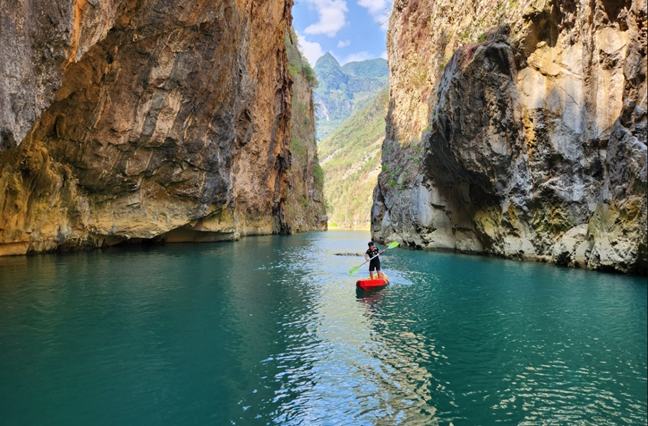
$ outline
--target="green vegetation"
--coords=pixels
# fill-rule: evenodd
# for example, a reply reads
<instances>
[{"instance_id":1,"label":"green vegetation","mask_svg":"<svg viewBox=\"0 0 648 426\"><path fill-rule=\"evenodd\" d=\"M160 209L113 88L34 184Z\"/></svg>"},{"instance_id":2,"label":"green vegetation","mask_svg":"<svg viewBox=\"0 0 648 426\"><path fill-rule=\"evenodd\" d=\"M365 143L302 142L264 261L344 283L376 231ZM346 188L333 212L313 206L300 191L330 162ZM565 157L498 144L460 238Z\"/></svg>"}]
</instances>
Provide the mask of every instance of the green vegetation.
<instances>
[{"instance_id":1,"label":"green vegetation","mask_svg":"<svg viewBox=\"0 0 648 426\"><path fill-rule=\"evenodd\" d=\"M388 84L388 71L387 62L383 59L376 59L358 62L351 62L341 66L331 54L328 53L318 59L314 69L319 83L315 92L315 100L318 105L317 112L317 136L323 140L344 123L354 111L358 111L372 99L379 90Z\"/></svg>"},{"instance_id":2,"label":"green vegetation","mask_svg":"<svg viewBox=\"0 0 648 426\"><path fill-rule=\"evenodd\" d=\"M318 139L321 140L325 139L327 136L331 134L345 122L346 118L327 120L324 118L317 118L316 123Z\"/></svg>"},{"instance_id":3,"label":"green vegetation","mask_svg":"<svg viewBox=\"0 0 648 426\"><path fill-rule=\"evenodd\" d=\"M305 78L311 88L315 88L319 85L315 72L308 62L306 58L303 57L297 48L298 40L295 30L291 28L289 33L286 34L284 39L288 58L288 69L294 81L299 76Z\"/></svg>"},{"instance_id":4,"label":"green vegetation","mask_svg":"<svg viewBox=\"0 0 648 426\"><path fill-rule=\"evenodd\" d=\"M291 154L292 164L288 174L288 185L289 189L285 207L285 219L291 224L293 232L315 229L319 226L319 218L325 214L325 209L323 201L323 187L324 173L318 161L313 110L313 90L317 85L317 80L314 71L298 50L296 33L292 30L285 37L286 52L288 59L288 71L293 81L291 101L291 136L289 149Z\"/></svg>"},{"instance_id":5,"label":"green vegetation","mask_svg":"<svg viewBox=\"0 0 648 426\"><path fill-rule=\"evenodd\" d=\"M383 78L389 74L389 71L387 61L383 59L374 59L357 62L350 62L341 67L345 74L358 77L370 77Z\"/></svg>"},{"instance_id":6,"label":"green vegetation","mask_svg":"<svg viewBox=\"0 0 648 426\"><path fill-rule=\"evenodd\" d=\"M466 27L461 31L457 34L457 37L461 44L468 44L470 41L470 37L471 29L470 27Z\"/></svg>"},{"instance_id":7,"label":"green vegetation","mask_svg":"<svg viewBox=\"0 0 648 426\"><path fill-rule=\"evenodd\" d=\"M315 88L318 86L318 82L315 71L313 69L305 58L303 58L302 65L302 69L305 77L308 82L310 83L311 87Z\"/></svg>"},{"instance_id":8,"label":"green vegetation","mask_svg":"<svg viewBox=\"0 0 648 426\"><path fill-rule=\"evenodd\" d=\"M323 190L325 180L324 176L324 171L319 162L314 164L314 174L313 174L315 181L315 186L321 190L322 188Z\"/></svg>"},{"instance_id":9,"label":"green vegetation","mask_svg":"<svg viewBox=\"0 0 648 426\"><path fill-rule=\"evenodd\" d=\"M345 227L355 226L364 227L369 225L371 207L373 200L373 189L377 182L377 177L381 170L381 150L385 129L385 114L388 103L388 88L385 87L376 95L368 100L365 106L356 112L328 137L319 144L318 148L324 173L324 190L326 202L328 206L327 212L330 221Z\"/></svg>"}]
</instances>

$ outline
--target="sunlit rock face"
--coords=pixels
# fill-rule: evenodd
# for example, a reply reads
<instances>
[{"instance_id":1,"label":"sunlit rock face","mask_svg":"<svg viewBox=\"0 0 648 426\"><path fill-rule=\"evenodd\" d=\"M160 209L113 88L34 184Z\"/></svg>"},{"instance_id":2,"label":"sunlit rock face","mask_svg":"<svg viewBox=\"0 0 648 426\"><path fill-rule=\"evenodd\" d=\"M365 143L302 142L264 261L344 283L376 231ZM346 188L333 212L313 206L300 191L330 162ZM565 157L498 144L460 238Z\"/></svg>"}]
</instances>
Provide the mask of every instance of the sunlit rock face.
<instances>
[{"instance_id":1,"label":"sunlit rock face","mask_svg":"<svg viewBox=\"0 0 648 426\"><path fill-rule=\"evenodd\" d=\"M530 259L586 268L646 274L646 202L646 1L477 1L395 1L388 38L391 96L383 155L383 170L373 196L372 232L376 240L399 240L413 247L481 253L510 258Z\"/></svg>"},{"instance_id":2,"label":"sunlit rock face","mask_svg":"<svg viewBox=\"0 0 648 426\"><path fill-rule=\"evenodd\" d=\"M291 166L290 139L291 80L287 68L284 36L291 23L291 0L224 0L215 2L160 0L128 1L55 1L38 3L22 1L3 4L0 37L0 255L115 244L126 240L207 241L236 239L243 235L292 232L285 215L288 171Z\"/></svg>"},{"instance_id":3,"label":"sunlit rock face","mask_svg":"<svg viewBox=\"0 0 648 426\"><path fill-rule=\"evenodd\" d=\"M290 142L291 158L291 168L288 173L286 206L282 220L288 224L288 229L290 233L316 230L323 231L327 229L327 217L324 200L323 187L323 172L318 160L318 148L316 139L314 97L315 75L307 61L299 51L297 35L293 32L286 34L285 41L287 51L289 75L293 81L291 93L291 138Z\"/></svg>"}]
</instances>

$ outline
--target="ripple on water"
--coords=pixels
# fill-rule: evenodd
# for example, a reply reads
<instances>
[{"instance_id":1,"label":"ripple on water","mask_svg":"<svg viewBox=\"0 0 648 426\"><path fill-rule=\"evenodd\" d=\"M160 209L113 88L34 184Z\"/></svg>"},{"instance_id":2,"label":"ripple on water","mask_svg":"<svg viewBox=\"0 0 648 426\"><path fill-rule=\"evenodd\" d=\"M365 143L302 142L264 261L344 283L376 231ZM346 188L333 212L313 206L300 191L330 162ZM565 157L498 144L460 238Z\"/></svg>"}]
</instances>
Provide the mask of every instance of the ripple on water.
<instances>
[{"instance_id":1,"label":"ripple on water","mask_svg":"<svg viewBox=\"0 0 648 426\"><path fill-rule=\"evenodd\" d=\"M349 271L364 259L335 253L363 250L369 234L337 232L278 237L251 237L234 244L168 246L148 251L129 249L58 257L43 256L0 264L0 409L7 424L101 424L102 413L113 413L113 424L171 424L383 425L570 424L579 425L646 424L647 377L646 342L647 305L645 280L491 259L405 250L390 250L381 262L392 283L379 292L356 292L355 281L367 271L349 276Z\"/></svg>"}]
</instances>

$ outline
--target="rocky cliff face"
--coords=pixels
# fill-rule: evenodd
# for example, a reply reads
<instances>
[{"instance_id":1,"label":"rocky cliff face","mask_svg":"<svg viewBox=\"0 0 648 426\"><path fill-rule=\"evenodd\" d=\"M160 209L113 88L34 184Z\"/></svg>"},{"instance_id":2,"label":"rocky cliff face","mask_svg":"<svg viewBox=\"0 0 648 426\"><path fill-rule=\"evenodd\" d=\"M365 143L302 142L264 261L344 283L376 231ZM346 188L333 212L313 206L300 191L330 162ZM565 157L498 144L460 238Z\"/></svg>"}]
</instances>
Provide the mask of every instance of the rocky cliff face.
<instances>
[{"instance_id":1,"label":"rocky cliff face","mask_svg":"<svg viewBox=\"0 0 648 426\"><path fill-rule=\"evenodd\" d=\"M602 0L585 1L559 0L449 2L425 0L396 0L391 18L388 45L391 74L391 95L386 138L383 148L383 171L373 195L372 232L376 240L400 240L413 247L483 253L510 258L532 259L570 266L646 274L646 198L646 2Z\"/></svg>"},{"instance_id":2,"label":"rocky cliff face","mask_svg":"<svg viewBox=\"0 0 648 426\"><path fill-rule=\"evenodd\" d=\"M296 33L292 31L286 34L285 42L288 56L288 68L293 81L291 97L291 137L290 144L292 164L288 174L288 180L287 205L285 215L285 221L289 224L290 232L301 232L311 230L327 230L327 218L323 190L324 180L323 171L318 160L318 150L315 132L315 118L314 111L313 90L317 83L315 73L297 47L298 41Z\"/></svg>"},{"instance_id":3,"label":"rocky cliff face","mask_svg":"<svg viewBox=\"0 0 648 426\"><path fill-rule=\"evenodd\" d=\"M93 247L145 239L173 241L211 241L235 239L243 235L291 232L285 213L291 155L290 149L291 79L287 66L284 37L291 23L291 0L227 0L216 2L157 0L72 1L59 0L34 6L31 2L4 3L0 31L0 137L0 254L17 254L75 247Z\"/></svg>"}]
</instances>

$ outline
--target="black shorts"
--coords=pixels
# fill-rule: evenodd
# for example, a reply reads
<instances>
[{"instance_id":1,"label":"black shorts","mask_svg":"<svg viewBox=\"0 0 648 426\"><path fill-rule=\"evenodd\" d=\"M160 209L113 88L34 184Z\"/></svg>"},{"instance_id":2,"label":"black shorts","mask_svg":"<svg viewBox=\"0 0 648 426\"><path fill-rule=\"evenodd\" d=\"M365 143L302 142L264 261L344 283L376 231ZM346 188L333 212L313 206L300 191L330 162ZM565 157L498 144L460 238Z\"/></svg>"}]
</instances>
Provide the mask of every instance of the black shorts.
<instances>
[{"instance_id":1,"label":"black shorts","mask_svg":"<svg viewBox=\"0 0 648 426\"><path fill-rule=\"evenodd\" d=\"M380 260L379 258L375 258L370 261L369 267L369 271L371 271L375 270L380 271Z\"/></svg>"}]
</instances>

